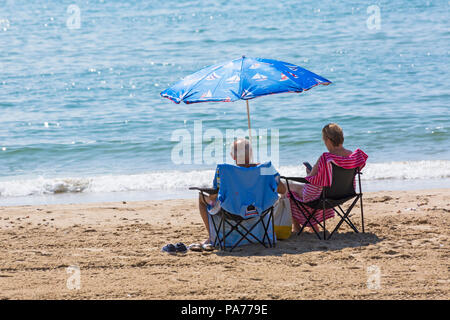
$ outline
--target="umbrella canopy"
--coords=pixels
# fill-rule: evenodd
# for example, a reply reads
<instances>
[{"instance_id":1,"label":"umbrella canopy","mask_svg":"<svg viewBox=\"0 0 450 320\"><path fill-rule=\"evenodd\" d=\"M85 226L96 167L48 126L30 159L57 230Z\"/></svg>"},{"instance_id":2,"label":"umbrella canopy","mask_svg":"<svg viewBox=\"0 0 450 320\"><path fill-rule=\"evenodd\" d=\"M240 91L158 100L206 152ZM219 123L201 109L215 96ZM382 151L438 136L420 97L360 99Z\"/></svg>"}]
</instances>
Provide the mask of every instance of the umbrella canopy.
<instances>
[{"instance_id":1,"label":"umbrella canopy","mask_svg":"<svg viewBox=\"0 0 450 320\"><path fill-rule=\"evenodd\" d=\"M253 58L243 56L242 58L206 67L197 72L186 77L169 88L161 92L161 96L169 99L177 103L183 102L188 104L190 103L209 102L230 102L242 99L247 100L266 95L287 92L302 92L310 89L318 84L327 85L332 82L322 77L299 66L289 63L271 59Z\"/></svg>"}]
</instances>

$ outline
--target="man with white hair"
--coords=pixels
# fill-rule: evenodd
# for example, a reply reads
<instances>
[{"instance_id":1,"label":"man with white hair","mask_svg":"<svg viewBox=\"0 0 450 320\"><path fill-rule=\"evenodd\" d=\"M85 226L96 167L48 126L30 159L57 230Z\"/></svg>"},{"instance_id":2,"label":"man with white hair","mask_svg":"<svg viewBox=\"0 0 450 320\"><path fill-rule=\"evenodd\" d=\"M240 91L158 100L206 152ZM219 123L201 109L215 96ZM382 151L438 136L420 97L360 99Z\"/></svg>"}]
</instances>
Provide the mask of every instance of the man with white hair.
<instances>
[{"instance_id":1,"label":"man with white hair","mask_svg":"<svg viewBox=\"0 0 450 320\"><path fill-rule=\"evenodd\" d=\"M208 214L207 206L210 205L210 212L214 214L221 210L220 203L217 199L217 193L212 195L203 197L202 195L199 195L199 211L208 233L208 239L203 242L203 244L194 244L190 246L191 250L202 250L209 251L214 249L211 243ZM232 158L236 163L237 166L246 167L253 167L259 165L253 162L253 154L251 144L247 139L242 138L235 141L232 145L230 154ZM218 169L216 169L213 185L214 189L220 189L220 178L218 174ZM286 191L286 187L281 182L278 186L277 192L283 195Z\"/></svg>"},{"instance_id":2,"label":"man with white hair","mask_svg":"<svg viewBox=\"0 0 450 320\"><path fill-rule=\"evenodd\" d=\"M250 143L247 139L242 139L242 138L235 141L234 142L230 151L230 154L233 160L235 160L235 161L238 166L242 166L247 167L256 166L256 164L251 164L253 161L253 156L252 147Z\"/></svg>"}]
</instances>

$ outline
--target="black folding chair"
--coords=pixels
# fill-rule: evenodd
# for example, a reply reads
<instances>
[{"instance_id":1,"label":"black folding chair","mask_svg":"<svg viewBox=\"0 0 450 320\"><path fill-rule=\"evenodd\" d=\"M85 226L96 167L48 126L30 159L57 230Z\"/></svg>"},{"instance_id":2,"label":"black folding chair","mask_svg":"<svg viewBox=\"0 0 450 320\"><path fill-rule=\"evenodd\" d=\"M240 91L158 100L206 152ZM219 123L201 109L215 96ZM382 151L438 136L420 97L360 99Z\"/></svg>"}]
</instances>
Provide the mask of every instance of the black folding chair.
<instances>
[{"instance_id":1,"label":"black folding chair","mask_svg":"<svg viewBox=\"0 0 450 320\"><path fill-rule=\"evenodd\" d=\"M273 216L273 205L260 214L247 219L245 219L239 215L233 214L221 208L219 212L214 215L208 213L211 218L212 223L216 236L214 240L213 246L219 245L221 250L226 251L227 245L226 240L230 235L234 231L240 234L239 240L230 248L230 252L238 246L244 239L252 244L259 243L265 247L274 247L275 245L274 223ZM189 190L199 190L204 202L207 203L205 197L214 194L218 194L218 189L206 188L190 187ZM262 224L264 232L262 240L252 233L253 229L260 223ZM247 227L243 225L243 221L252 221L253 223ZM269 236L270 228L272 233L272 241ZM248 210L253 210L256 208L249 206ZM227 224L231 228L227 231L226 229Z\"/></svg>"},{"instance_id":2,"label":"black folding chair","mask_svg":"<svg viewBox=\"0 0 450 320\"><path fill-rule=\"evenodd\" d=\"M302 225L298 235L301 234L304 228L309 222L314 220L323 230L323 239L326 240L331 238L333 234L337 231L344 222L355 232L360 233L350 218L350 213L358 201L360 201L361 217L361 222L362 232L365 232L364 227L363 204L361 186L361 173L359 168L349 169L345 169L332 163L332 185L329 187L324 187L319 199L309 202L301 202L294 197L289 185L289 181L293 181L307 184L310 182L302 177L280 177L286 180L288 191L291 197L291 207L293 202L305 218L306 222ZM327 238L326 233L327 232L325 220L325 210L332 208L338 214L341 219ZM315 218L315 214L322 209L323 219L322 224ZM358 176L359 193L357 193L354 187L354 179ZM353 201L346 211L340 206L353 199ZM322 239L314 227L313 229L318 238ZM306 207L308 207L314 210L310 214Z\"/></svg>"}]
</instances>

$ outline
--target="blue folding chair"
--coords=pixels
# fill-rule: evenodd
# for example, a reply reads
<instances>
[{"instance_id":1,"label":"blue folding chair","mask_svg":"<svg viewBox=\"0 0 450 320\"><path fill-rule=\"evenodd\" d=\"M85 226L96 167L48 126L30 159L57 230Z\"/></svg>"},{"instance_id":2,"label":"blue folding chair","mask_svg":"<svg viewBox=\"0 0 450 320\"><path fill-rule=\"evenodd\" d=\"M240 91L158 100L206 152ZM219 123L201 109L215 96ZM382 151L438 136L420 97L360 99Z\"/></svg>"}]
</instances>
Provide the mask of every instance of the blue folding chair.
<instances>
[{"instance_id":1,"label":"blue folding chair","mask_svg":"<svg viewBox=\"0 0 450 320\"><path fill-rule=\"evenodd\" d=\"M219 189L194 187L190 190L199 190L202 196L218 193L217 199L220 203L220 210L212 210L212 207L208 206L208 212L211 240L214 246L218 245L222 251L228 249L232 250L238 246L252 243L259 243L265 247L274 247L276 240L273 222L273 207L278 198L277 188L279 175L270 162L252 167L243 167L227 164L221 164L217 166L217 174L216 179L220 179Z\"/></svg>"}]
</instances>

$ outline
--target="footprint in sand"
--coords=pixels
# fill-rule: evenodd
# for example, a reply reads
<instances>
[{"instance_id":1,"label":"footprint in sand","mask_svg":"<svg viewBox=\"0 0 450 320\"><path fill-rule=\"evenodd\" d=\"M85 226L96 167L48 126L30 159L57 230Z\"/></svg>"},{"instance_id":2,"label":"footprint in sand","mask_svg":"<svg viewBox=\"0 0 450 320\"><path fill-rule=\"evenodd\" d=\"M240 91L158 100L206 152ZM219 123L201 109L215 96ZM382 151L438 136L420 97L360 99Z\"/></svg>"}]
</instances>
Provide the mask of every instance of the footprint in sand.
<instances>
[{"instance_id":1,"label":"footprint in sand","mask_svg":"<svg viewBox=\"0 0 450 320\"><path fill-rule=\"evenodd\" d=\"M384 196L382 197L377 197L367 199L371 201L368 202L377 203L382 202L386 202L392 200L393 200L393 198L389 196Z\"/></svg>"},{"instance_id":2,"label":"footprint in sand","mask_svg":"<svg viewBox=\"0 0 450 320\"><path fill-rule=\"evenodd\" d=\"M393 255L398 254L398 252L394 250L386 250L388 251L384 251L383 253L389 255Z\"/></svg>"}]
</instances>

